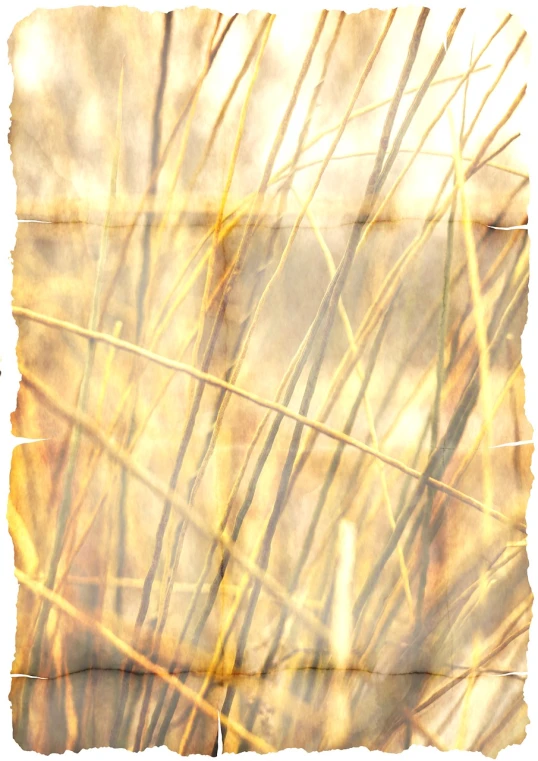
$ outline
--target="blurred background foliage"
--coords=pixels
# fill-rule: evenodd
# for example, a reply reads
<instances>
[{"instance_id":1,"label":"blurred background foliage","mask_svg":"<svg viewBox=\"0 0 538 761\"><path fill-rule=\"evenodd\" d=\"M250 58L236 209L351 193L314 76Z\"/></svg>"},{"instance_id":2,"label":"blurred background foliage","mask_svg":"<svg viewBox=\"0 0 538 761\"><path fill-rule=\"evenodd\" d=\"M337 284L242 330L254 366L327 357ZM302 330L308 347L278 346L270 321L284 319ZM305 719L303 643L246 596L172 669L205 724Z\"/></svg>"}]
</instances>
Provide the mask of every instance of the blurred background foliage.
<instances>
[{"instance_id":1,"label":"blurred background foliage","mask_svg":"<svg viewBox=\"0 0 538 761\"><path fill-rule=\"evenodd\" d=\"M20 221L14 258L14 313L19 328L18 363L22 376L13 434L43 440L14 450L8 513L20 585L15 672L50 679L13 678L14 737L25 748L47 753L111 744L136 750L161 743L182 753L216 753L220 736L225 751L366 747L395 751L414 743L483 751L490 756L524 738L527 716L523 692L532 597L526 575L525 512L531 481L532 432L525 416L520 336L526 319L529 245L525 228L529 180L519 141L529 54L525 33L511 16L408 8L384 12L225 16L195 7L167 14L92 7L36 12L16 26L9 44L15 80L10 136Z\"/></svg>"}]
</instances>

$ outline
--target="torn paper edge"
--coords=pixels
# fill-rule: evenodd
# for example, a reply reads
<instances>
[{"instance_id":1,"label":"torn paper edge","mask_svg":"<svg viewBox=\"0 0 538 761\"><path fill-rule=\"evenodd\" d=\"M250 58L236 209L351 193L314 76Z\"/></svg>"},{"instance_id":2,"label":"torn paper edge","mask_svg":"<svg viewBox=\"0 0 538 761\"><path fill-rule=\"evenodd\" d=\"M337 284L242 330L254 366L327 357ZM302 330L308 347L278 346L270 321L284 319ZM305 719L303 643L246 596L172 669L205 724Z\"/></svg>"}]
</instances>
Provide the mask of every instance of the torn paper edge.
<instances>
[{"instance_id":1,"label":"torn paper edge","mask_svg":"<svg viewBox=\"0 0 538 761\"><path fill-rule=\"evenodd\" d=\"M0 486L3 520L0 530L0 587L2 598L3 621L0 630L0 751L3 757L16 759L29 757L13 740L11 710L8 698L15 644L17 584L13 571L13 547L6 520L12 447L22 443L11 436L10 415L15 408L19 381L15 350L18 333L11 312L11 293L12 281L11 254L14 248L17 225L15 214L15 185L7 135L10 124L10 107L13 91L13 78L7 55L7 41L15 25L37 8L63 8L75 4L62 0L18 0L17 3L5 3L1 14L3 55L0 71L0 117L4 136L0 151L0 172L2 195L0 230L1 247L0 264ZM538 69L538 3L534 0L472 0L468 2L449 0L430 0L423 5L450 15L459 7L466 7L468 12L487 13L494 9L511 12L528 33L531 44L531 62L527 94L525 99L526 127L523 134L531 181L531 198L529 206L529 226L531 245L528 319L522 337L526 397L525 414L536 432L538 428L538 363L536 359L536 344L538 332L538 251L533 250L537 202L534 187L538 157L533 124L538 112L538 90L532 68ZM324 9L357 12L370 8L387 9L397 6L419 6L421 3L354 0L294 0L259 0L253 3L242 0L210 0L201 3L160 0L106 0L100 3L81 2L80 5L116 7L126 5L145 11L167 11L195 5L221 11L229 15L235 12L246 13L252 9L283 13L315 12ZM538 750L538 637L535 633L537 623L532 619L528 655L528 676L524 692L530 720L525 741L501 751L498 757L501 761L535 757ZM533 484L527 510L529 570L529 581L533 590L538 588L538 487ZM132 757L127 750L102 748L80 751L81 758L93 761ZM441 759L440 750L415 746L402 753L405 759ZM371 752L363 747L344 751L328 751L323 754L327 759L364 758ZM177 754L165 748L144 750L144 758L178 758ZM306 755L306 751L289 749L278 753L282 759L297 759ZM453 753L472 757L469 751L449 751ZM532 463L533 474L537 476L535 451ZM38 757L38 753L30 752L31 757ZM499 446L514 445L510 441ZM25 441L24 446L32 446L31 442Z\"/></svg>"}]
</instances>

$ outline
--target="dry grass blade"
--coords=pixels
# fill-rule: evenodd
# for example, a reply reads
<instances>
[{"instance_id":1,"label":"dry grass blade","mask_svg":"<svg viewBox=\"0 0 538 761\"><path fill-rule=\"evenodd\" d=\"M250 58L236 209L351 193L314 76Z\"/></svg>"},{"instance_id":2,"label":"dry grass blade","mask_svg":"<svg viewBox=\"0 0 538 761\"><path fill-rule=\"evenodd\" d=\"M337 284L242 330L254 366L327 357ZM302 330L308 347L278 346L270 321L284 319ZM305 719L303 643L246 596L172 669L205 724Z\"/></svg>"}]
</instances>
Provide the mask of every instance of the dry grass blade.
<instances>
[{"instance_id":1,"label":"dry grass blade","mask_svg":"<svg viewBox=\"0 0 538 761\"><path fill-rule=\"evenodd\" d=\"M430 237L436 225L450 206L455 190L442 204L440 200L443 185L431 210L426 216L427 222L421 232L407 248L386 276L377 295L373 300L355 334L353 346L361 346L393 300L396 288L396 279L410 263ZM363 229L355 254L357 256L366 243L371 232L417 157L435 126L440 120L461 87L466 81L493 40L508 20L507 18L485 44L463 77L425 130L417 147L406 165ZM324 404L317 417L322 420L326 420L337 401L347 379L359 357L358 352L352 350L345 354L335 372ZM500 129L508 120L523 97L524 87L500 122L484 140L479 152L465 172L467 179L476 171L484 154ZM298 462L294 479L297 478L315 442L316 435L313 430L307 438ZM373 205L373 198L370 193L368 204ZM386 121L385 132L388 129Z\"/></svg>"},{"instance_id":2,"label":"dry grass blade","mask_svg":"<svg viewBox=\"0 0 538 761\"><path fill-rule=\"evenodd\" d=\"M480 280L479 266L477 256L471 218L464 187L464 174L461 160L459 143L454 136L454 123L451 123L454 141L454 160L457 184L462 210L462 221L465 238L469 278L471 289L476 334L479 352L479 364L481 388L480 396L484 421L488 421L492 402L489 350L487 332L486 315ZM487 426L485 436L484 465L483 473L484 483L484 500L488 510L493 501L493 491L490 452L492 445L492 435L491 428Z\"/></svg>"},{"instance_id":3,"label":"dry grass blade","mask_svg":"<svg viewBox=\"0 0 538 761\"><path fill-rule=\"evenodd\" d=\"M201 518L191 509L185 501L176 495L171 495L168 488L144 468L137 464L114 442L107 439L91 418L66 404L53 392L48 389L27 370L22 368L23 376L26 382L63 417L68 420L74 422L115 460L124 467L162 499L168 499L202 535L215 540L246 570L263 584L271 594L275 596L283 603L290 606L297 614L323 636L329 636L325 626L314 616L304 610L300 603L293 600L282 586L261 569L244 556L225 531L217 532L205 524Z\"/></svg>"},{"instance_id":4,"label":"dry grass blade","mask_svg":"<svg viewBox=\"0 0 538 761\"><path fill-rule=\"evenodd\" d=\"M116 194L117 179L120 156L122 120L124 73L124 66L122 61L119 79L116 109L116 128L110 177L108 209L103 225L89 323L89 331L95 330L98 320L105 263L108 251L110 219ZM57 526L45 584L50 589L54 588L58 567L58 563L65 538L65 533L70 507L71 495L80 445L81 429L75 424L70 432L63 494L56 520ZM50 607L43 599L35 626L33 642L30 658L30 668L36 673L39 669L43 637ZM77 400L77 409L84 413L87 407L91 378L95 357L95 342L91 339L88 343L84 367ZM28 728L23 724L22 731L24 736Z\"/></svg>"},{"instance_id":5,"label":"dry grass blade","mask_svg":"<svg viewBox=\"0 0 538 761\"><path fill-rule=\"evenodd\" d=\"M117 650L148 672L156 675L208 716L216 721L220 715L220 720L228 729L249 742L253 748L264 754L276 750L263 740L257 737L223 714L202 698L193 690L184 684L165 669L157 665L140 653L102 624L75 607L62 597L42 584L33 580L20 570L16 569L15 574L20 583L24 584L35 594L43 598L76 621L78 625L94 632L111 643Z\"/></svg>"},{"instance_id":6,"label":"dry grass blade","mask_svg":"<svg viewBox=\"0 0 538 761\"><path fill-rule=\"evenodd\" d=\"M110 301L121 277L137 222L144 213L146 202L156 182L176 137L191 106L192 101L205 74L203 72L183 107L163 150L156 166L150 178L137 210L131 223L129 232L121 250L116 271L109 285L102 303L99 327L101 327L103 319ZM211 50L209 68L212 64L237 15L235 13L228 21L221 34Z\"/></svg>"},{"instance_id":7,"label":"dry grass blade","mask_svg":"<svg viewBox=\"0 0 538 761\"><path fill-rule=\"evenodd\" d=\"M294 411L279 403L263 399L255 394L228 383L215 376L198 370L188 365L164 358L123 341L104 334L92 333L94 340L102 337L106 342L153 360L164 366L187 374L209 385L224 389L269 410L276 412L335 440L364 452L416 479L422 478L420 472L389 456L384 454L344 433L338 431L326 425ZM484 505L468 496L433 478L428 478L428 484L483 512L487 512ZM25 369L22 376L34 387L43 392L44 386ZM510 523L502 514L492 509L491 516L501 521ZM86 329L76 326L72 326L75 331L81 335L88 335ZM53 319L43 316L42 319L52 324ZM19 314L23 315L22 308L14 308ZM69 323L63 323L62 327L70 329ZM100 440L107 441L101 434ZM58 409L64 409L63 404ZM524 531L523 527L518 529Z\"/></svg>"},{"instance_id":8,"label":"dry grass blade","mask_svg":"<svg viewBox=\"0 0 538 761\"><path fill-rule=\"evenodd\" d=\"M356 747L401 751L414 743L495 753L524 735L523 689L532 598L528 584L525 509L531 482L532 434L525 416L520 339L527 308L529 264L526 203L529 189L518 109L526 95L527 35L513 16L490 11L478 20L463 8L441 13L422 6L353 14L324 11L291 19L263 12L230 16L195 8L148 16L133 9L56 11L27 18L14 31L9 53L15 75L10 138L22 224L16 241L13 314L19 327L20 389L13 433L43 439L14 451L8 514L20 587L15 673L44 678L12 681L14 737L25 748L47 754L109 744L136 752L161 745L184 754ZM44 65L31 76L28 51ZM452 140L448 128L452 111L460 116Z\"/></svg>"},{"instance_id":9,"label":"dry grass blade","mask_svg":"<svg viewBox=\"0 0 538 761\"><path fill-rule=\"evenodd\" d=\"M457 11L437 54L425 78L417 92L392 143L391 149L382 166L376 185L376 192L379 192L397 157L404 137L414 117L436 74L444 60L450 46L459 23L464 13L464 8Z\"/></svg>"}]
</instances>

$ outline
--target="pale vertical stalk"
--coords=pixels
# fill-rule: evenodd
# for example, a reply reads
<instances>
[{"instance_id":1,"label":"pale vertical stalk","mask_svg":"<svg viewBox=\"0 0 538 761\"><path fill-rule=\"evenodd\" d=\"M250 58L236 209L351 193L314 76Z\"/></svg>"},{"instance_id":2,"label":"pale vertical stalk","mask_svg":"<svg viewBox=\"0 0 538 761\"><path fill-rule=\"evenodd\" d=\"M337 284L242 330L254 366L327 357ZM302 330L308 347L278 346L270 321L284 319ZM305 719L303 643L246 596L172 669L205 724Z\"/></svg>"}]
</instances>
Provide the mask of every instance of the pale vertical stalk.
<instances>
[{"instance_id":1,"label":"pale vertical stalk","mask_svg":"<svg viewBox=\"0 0 538 761\"><path fill-rule=\"evenodd\" d=\"M357 540L355 524L347 520L340 520L338 528L336 551L337 553L331 615L331 629L330 648L334 664L335 671L331 680L328 703L328 708L325 721L323 748L339 747L349 734L351 726L350 687L348 669L352 650L353 624L352 610L353 606L353 584L355 565L355 557Z\"/></svg>"},{"instance_id":2,"label":"pale vertical stalk","mask_svg":"<svg viewBox=\"0 0 538 761\"><path fill-rule=\"evenodd\" d=\"M333 601L331 627L331 639L330 644L335 666L339 669L346 669L349 665L352 645L353 620L352 615L353 583L355 564L356 540L356 527L351 521L341 520L338 527L337 554L335 577L335 585Z\"/></svg>"}]
</instances>

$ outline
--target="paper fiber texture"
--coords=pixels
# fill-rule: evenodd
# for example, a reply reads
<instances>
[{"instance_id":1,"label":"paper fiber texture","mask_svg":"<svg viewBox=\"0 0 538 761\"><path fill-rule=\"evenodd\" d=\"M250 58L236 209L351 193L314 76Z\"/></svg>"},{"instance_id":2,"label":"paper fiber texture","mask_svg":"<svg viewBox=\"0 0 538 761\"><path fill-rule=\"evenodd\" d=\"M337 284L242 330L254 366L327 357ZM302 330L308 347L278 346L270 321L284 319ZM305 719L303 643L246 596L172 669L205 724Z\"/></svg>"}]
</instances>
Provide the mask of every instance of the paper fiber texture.
<instances>
[{"instance_id":1,"label":"paper fiber texture","mask_svg":"<svg viewBox=\"0 0 538 761\"><path fill-rule=\"evenodd\" d=\"M310 751L355 747L399 751L413 744L481 751L490 756L523 739L528 718L523 696L532 597L527 579L525 511L531 483L532 430L525 417L520 335L526 320L529 253L527 232L528 174L521 146L529 45L517 19L493 10L478 19L461 10L449 16L417 7L385 11L226 15L196 8L152 15L127 7L37 11L16 26L9 47L15 82L10 137L20 223L14 255L13 312L19 328L18 359L22 379L12 433L41 441L14 449L8 514L19 584L15 675L12 691L14 738L23 748L48 753L107 745L135 750L162 744L183 754L302 748Z\"/></svg>"}]
</instances>

